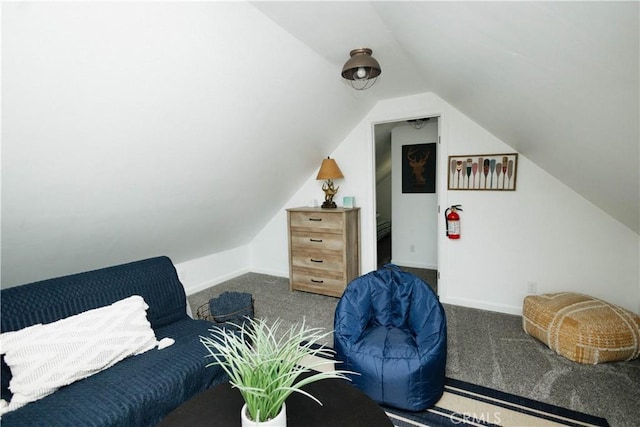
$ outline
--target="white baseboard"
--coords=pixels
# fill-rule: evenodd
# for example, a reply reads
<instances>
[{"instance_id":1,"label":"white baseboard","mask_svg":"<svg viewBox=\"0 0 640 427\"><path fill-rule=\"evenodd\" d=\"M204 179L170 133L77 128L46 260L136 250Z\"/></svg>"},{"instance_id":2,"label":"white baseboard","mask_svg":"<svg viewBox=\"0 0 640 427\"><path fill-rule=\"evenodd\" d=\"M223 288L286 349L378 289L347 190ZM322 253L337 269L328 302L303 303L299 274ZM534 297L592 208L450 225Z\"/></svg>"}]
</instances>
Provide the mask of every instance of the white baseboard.
<instances>
[{"instance_id":1,"label":"white baseboard","mask_svg":"<svg viewBox=\"0 0 640 427\"><path fill-rule=\"evenodd\" d=\"M247 269L241 269L209 280L205 282L197 284L192 284L188 286L185 283L185 291L187 295L191 295L211 287L232 279L239 276L249 272L251 272Z\"/></svg>"},{"instance_id":2,"label":"white baseboard","mask_svg":"<svg viewBox=\"0 0 640 427\"><path fill-rule=\"evenodd\" d=\"M222 283L247 273L254 272L252 273L264 274L289 279L289 271L284 272L277 270L253 269L243 269L214 278L205 282L194 285L185 286L185 291L187 295L191 295L211 287Z\"/></svg>"},{"instance_id":3,"label":"white baseboard","mask_svg":"<svg viewBox=\"0 0 640 427\"><path fill-rule=\"evenodd\" d=\"M522 315L522 307L490 303L485 301L479 301L453 297L454 298L445 297L441 297L440 300L441 303L459 306L491 311L508 314L518 315Z\"/></svg>"},{"instance_id":4,"label":"white baseboard","mask_svg":"<svg viewBox=\"0 0 640 427\"><path fill-rule=\"evenodd\" d=\"M398 259L392 259L391 262L392 263L399 266L403 266L412 268L416 268L427 269L436 270L438 269L437 265L435 265L424 263L418 263L411 261L405 261Z\"/></svg>"},{"instance_id":5,"label":"white baseboard","mask_svg":"<svg viewBox=\"0 0 640 427\"><path fill-rule=\"evenodd\" d=\"M264 274L289 279L289 271L287 270L284 271L280 270L274 270L258 268L251 268L250 271L256 273L260 274Z\"/></svg>"}]
</instances>

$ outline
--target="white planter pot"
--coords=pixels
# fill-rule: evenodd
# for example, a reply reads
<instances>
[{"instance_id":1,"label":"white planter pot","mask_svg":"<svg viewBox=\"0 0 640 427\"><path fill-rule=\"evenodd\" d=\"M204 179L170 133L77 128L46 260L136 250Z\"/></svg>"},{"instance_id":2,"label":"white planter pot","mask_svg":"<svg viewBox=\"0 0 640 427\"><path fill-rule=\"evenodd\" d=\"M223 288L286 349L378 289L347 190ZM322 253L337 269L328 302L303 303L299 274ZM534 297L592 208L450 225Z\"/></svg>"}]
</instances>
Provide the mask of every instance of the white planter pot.
<instances>
[{"instance_id":1,"label":"white planter pot","mask_svg":"<svg viewBox=\"0 0 640 427\"><path fill-rule=\"evenodd\" d=\"M241 410L241 415L242 427L286 427L287 423L286 414L286 404L283 403L282 409L278 415L274 418L263 422L257 422L252 420L248 418L247 413L247 406L248 405L244 404Z\"/></svg>"}]
</instances>

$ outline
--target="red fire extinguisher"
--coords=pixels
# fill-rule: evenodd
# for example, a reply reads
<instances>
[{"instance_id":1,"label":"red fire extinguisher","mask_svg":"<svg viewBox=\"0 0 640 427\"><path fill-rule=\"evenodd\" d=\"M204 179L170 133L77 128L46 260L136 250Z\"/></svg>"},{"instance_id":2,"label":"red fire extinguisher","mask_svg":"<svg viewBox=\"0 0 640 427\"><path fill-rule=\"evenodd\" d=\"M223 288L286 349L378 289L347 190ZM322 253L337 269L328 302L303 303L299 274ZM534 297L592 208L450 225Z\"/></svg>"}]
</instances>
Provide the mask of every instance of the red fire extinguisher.
<instances>
[{"instance_id":1,"label":"red fire extinguisher","mask_svg":"<svg viewBox=\"0 0 640 427\"><path fill-rule=\"evenodd\" d=\"M460 217L457 211L462 211L461 205L453 205L445 210L446 234L450 239L460 239Z\"/></svg>"}]
</instances>

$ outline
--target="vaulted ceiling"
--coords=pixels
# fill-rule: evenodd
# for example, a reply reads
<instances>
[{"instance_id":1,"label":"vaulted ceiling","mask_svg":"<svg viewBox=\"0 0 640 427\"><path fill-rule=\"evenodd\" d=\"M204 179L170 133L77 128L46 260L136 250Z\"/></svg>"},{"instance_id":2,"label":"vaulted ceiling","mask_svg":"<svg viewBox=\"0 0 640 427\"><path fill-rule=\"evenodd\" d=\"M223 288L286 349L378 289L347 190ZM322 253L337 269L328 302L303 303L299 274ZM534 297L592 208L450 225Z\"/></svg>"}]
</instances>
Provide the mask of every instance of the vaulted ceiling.
<instances>
[{"instance_id":1,"label":"vaulted ceiling","mask_svg":"<svg viewBox=\"0 0 640 427\"><path fill-rule=\"evenodd\" d=\"M544 169L637 233L640 229L640 165L639 2L419 2L315 2L307 3L257 2L257 7L297 38L339 67L349 47L371 47L384 69L376 96L382 98L413 92L427 91L434 92Z\"/></svg>"},{"instance_id":2,"label":"vaulted ceiling","mask_svg":"<svg viewBox=\"0 0 640 427\"><path fill-rule=\"evenodd\" d=\"M330 153L379 100L432 91L636 233L640 231L639 66L639 2L309 2L33 2L2 2L2 286L10 285L158 254L170 254L176 263L247 244L317 167L319 159ZM369 47L384 69L381 78L369 92L355 92L340 79L340 70L351 48Z\"/></svg>"}]
</instances>

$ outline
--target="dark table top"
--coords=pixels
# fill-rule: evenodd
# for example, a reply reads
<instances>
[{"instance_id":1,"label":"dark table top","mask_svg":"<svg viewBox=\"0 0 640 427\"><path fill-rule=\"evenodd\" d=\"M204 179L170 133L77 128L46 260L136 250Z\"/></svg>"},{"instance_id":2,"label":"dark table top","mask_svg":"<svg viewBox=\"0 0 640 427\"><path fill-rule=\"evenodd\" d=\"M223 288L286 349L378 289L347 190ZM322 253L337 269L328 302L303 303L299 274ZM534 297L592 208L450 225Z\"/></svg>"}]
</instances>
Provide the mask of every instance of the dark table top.
<instances>
[{"instance_id":1,"label":"dark table top","mask_svg":"<svg viewBox=\"0 0 640 427\"><path fill-rule=\"evenodd\" d=\"M286 400L287 412L287 427L393 427L392 423L379 405L346 381L338 379L325 379L302 387L322 402L322 406L308 397L295 392ZM239 391L226 382L201 393L174 410L158 425L161 427L182 426L232 427L241 425L240 411L244 403Z\"/></svg>"}]
</instances>

